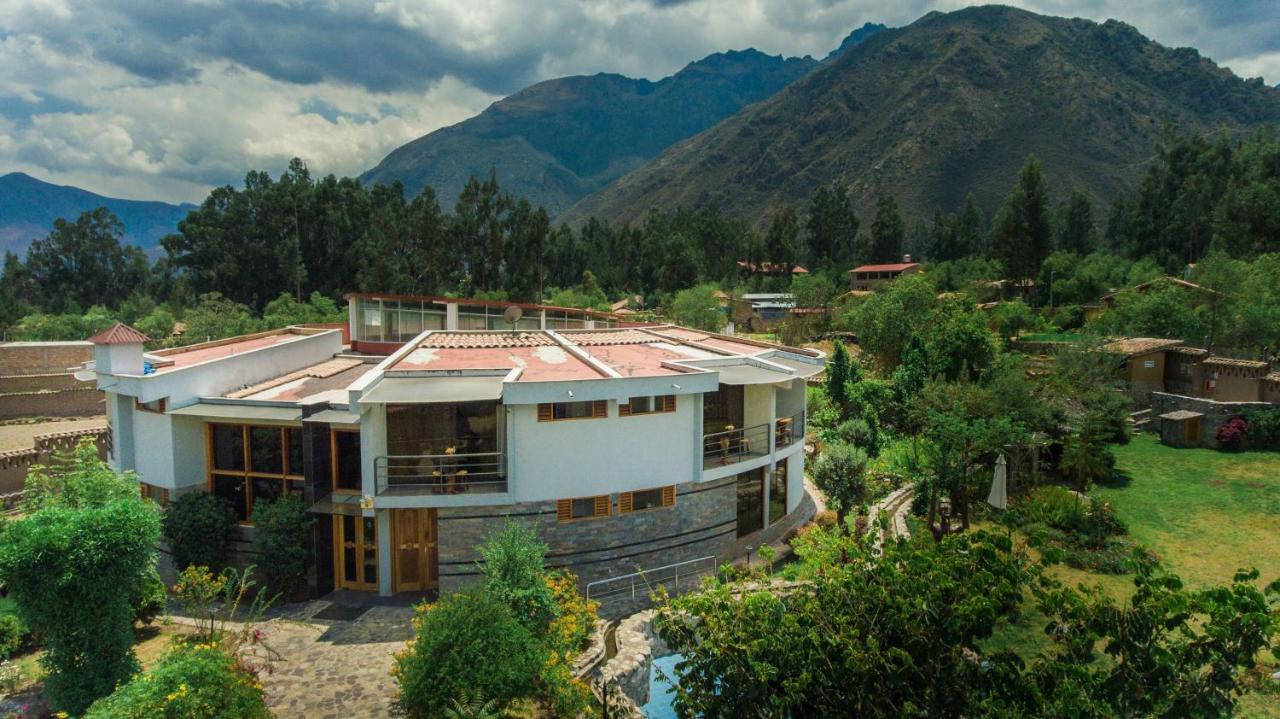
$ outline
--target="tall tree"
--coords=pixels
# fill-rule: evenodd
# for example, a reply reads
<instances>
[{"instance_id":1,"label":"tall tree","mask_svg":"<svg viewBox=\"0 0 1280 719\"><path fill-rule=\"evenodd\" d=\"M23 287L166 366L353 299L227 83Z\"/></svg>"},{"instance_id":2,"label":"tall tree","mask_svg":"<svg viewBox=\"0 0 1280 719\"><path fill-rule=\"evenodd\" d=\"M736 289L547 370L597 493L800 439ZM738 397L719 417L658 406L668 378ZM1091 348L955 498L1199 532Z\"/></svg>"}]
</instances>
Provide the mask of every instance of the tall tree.
<instances>
[{"instance_id":1,"label":"tall tree","mask_svg":"<svg viewBox=\"0 0 1280 719\"><path fill-rule=\"evenodd\" d=\"M1032 154L1027 160L1020 172L1017 183L997 213L992 232L992 254L1003 264L1006 277L1019 280L1034 278L1038 274L1040 266L1051 250L1051 226L1048 203L1048 189L1042 174L1039 161Z\"/></svg>"},{"instance_id":2,"label":"tall tree","mask_svg":"<svg viewBox=\"0 0 1280 719\"><path fill-rule=\"evenodd\" d=\"M905 238L905 226L896 202L892 196L882 192L877 199L876 215L872 224L865 261L875 263L900 262Z\"/></svg>"},{"instance_id":3,"label":"tall tree","mask_svg":"<svg viewBox=\"0 0 1280 719\"><path fill-rule=\"evenodd\" d=\"M987 230L985 219L981 211L978 207L972 193L967 193L962 211L957 215L955 222L955 249L959 257L986 254L985 238Z\"/></svg>"},{"instance_id":4,"label":"tall tree","mask_svg":"<svg viewBox=\"0 0 1280 719\"><path fill-rule=\"evenodd\" d=\"M799 226L796 214L792 207L786 206L772 218L765 240L765 248L767 260L782 271L784 276L789 276L792 268L796 264L798 246Z\"/></svg>"},{"instance_id":5,"label":"tall tree","mask_svg":"<svg viewBox=\"0 0 1280 719\"><path fill-rule=\"evenodd\" d=\"M1057 250L1074 253L1082 256L1090 254L1097 246L1097 231L1093 220L1092 205L1087 195L1077 189L1072 191L1069 200L1060 206L1055 227L1055 240L1054 245Z\"/></svg>"},{"instance_id":6,"label":"tall tree","mask_svg":"<svg viewBox=\"0 0 1280 719\"><path fill-rule=\"evenodd\" d=\"M125 230L119 219L105 207L81 213L75 221L55 220L53 230L45 238L35 241L27 251L26 271L31 286L44 308L57 313L76 308L82 310L94 305L115 306L137 288L145 284L148 266L145 256L137 247L120 245Z\"/></svg>"},{"instance_id":7,"label":"tall tree","mask_svg":"<svg viewBox=\"0 0 1280 719\"><path fill-rule=\"evenodd\" d=\"M818 187L810 201L806 221L808 261L820 268L852 261L859 224L847 189L841 185L834 183Z\"/></svg>"}]
</instances>

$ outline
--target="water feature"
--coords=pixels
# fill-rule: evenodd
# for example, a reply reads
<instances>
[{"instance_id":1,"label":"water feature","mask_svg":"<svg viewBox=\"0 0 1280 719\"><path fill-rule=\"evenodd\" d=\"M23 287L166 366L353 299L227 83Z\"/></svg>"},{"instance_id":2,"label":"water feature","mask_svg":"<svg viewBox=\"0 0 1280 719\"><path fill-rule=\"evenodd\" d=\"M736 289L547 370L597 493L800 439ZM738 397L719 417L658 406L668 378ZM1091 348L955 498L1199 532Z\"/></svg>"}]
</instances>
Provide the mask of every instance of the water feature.
<instances>
[{"instance_id":1,"label":"water feature","mask_svg":"<svg viewBox=\"0 0 1280 719\"><path fill-rule=\"evenodd\" d=\"M674 686L671 682L675 676L675 666L683 658L678 653L654 659L651 664L649 682L649 701L641 708L647 719L675 719L677 715L674 710L673 703L675 691Z\"/></svg>"}]
</instances>

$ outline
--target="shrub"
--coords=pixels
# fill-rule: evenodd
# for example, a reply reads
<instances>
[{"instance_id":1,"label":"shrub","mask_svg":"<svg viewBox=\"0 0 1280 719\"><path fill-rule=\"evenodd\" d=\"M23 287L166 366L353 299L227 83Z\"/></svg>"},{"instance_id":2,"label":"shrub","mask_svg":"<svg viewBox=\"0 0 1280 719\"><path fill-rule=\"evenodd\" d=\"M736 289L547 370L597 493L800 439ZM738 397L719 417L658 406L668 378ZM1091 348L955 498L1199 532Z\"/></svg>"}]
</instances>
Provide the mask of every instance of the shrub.
<instances>
[{"instance_id":1,"label":"shrub","mask_svg":"<svg viewBox=\"0 0 1280 719\"><path fill-rule=\"evenodd\" d=\"M263 692L257 677L237 657L215 645L207 644L190 645L178 644L149 671L136 677L90 707L83 719L114 719L125 717L132 719L266 719L272 716L265 703Z\"/></svg>"},{"instance_id":2,"label":"shrub","mask_svg":"<svg viewBox=\"0 0 1280 719\"><path fill-rule=\"evenodd\" d=\"M861 449L848 444L837 444L830 447L820 455L812 470L812 477L815 484L825 495L829 506L833 508L841 518L846 514L854 510L866 497L868 490L866 471L868 460L867 454Z\"/></svg>"},{"instance_id":3,"label":"shrub","mask_svg":"<svg viewBox=\"0 0 1280 719\"><path fill-rule=\"evenodd\" d=\"M1073 531L1083 526L1087 509L1084 502L1077 494L1058 486L1046 486L1035 489L1020 509L1024 521L1031 523L1040 523L1064 531Z\"/></svg>"},{"instance_id":4,"label":"shrub","mask_svg":"<svg viewBox=\"0 0 1280 719\"><path fill-rule=\"evenodd\" d=\"M159 519L155 509L135 496L79 510L53 505L5 526L0 544L0 582L7 587L32 629L41 633L45 652L40 662L47 672L43 692L54 709L79 714L138 670L132 647L134 641L132 595L154 562L154 546L160 535Z\"/></svg>"},{"instance_id":5,"label":"shrub","mask_svg":"<svg viewBox=\"0 0 1280 719\"><path fill-rule=\"evenodd\" d=\"M435 719L452 706L452 700L466 696L492 701L504 708L516 699L529 696L536 691L546 655L527 627L515 618L505 602L481 589L450 596L433 605L420 605L414 620L415 638L407 648L396 656L393 674L400 686L396 707L407 719Z\"/></svg>"},{"instance_id":6,"label":"shrub","mask_svg":"<svg viewBox=\"0 0 1280 719\"><path fill-rule=\"evenodd\" d=\"M295 494L289 493L272 502L256 503L253 511L254 533L254 545L260 556L271 558L262 567L265 586L270 592L290 597L304 584L306 579L309 539L315 519L308 513L301 499Z\"/></svg>"},{"instance_id":7,"label":"shrub","mask_svg":"<svg viewBox=\"0 0 1280 719\"><path fill-rule=\"evenodd\" d=\"M1248 428L1248 440L1250 445L1262 449L1275 449L1280 448L1280 409L1270 408L1264 409L1250 410L1245 414L1244 419Z\"/></svg>"},{"instance_id":8,"label":"shrub","mask_svg":"<svg viewBox=\"0 0 1280 719\"><path fill-rule=\"evenodd\" d=\"M144 575L135 588L130 602L133 610L133 620L138 623L149 624L158 616L164 613L167 607L167 589L156 568L152 566Z\"/></svg>"},{"instance_id":9,"label":"shrub","mask_svg":"<svg viewBox=\"0 0 1280 719\"><path fill-rule=\"evenodd\" d=\"M1250 428L1244 419L1237 417L1228 421L1218 428L1216 435L1216 439L1221 449L1236 450L1242 447Z\"/></svg>"},{"instance_id":10,"label":"shrub","mask_svg":"<svg viewBox=\"0 0 1280 719\"><path fill-rule=\"evenodd\" d=\"M878 444L877 434L868 422L861 417L848 420L840 424L835 431L840 441L861 448L869 455L873 456L877 454Z\"/></svg>"},{"instance_id":11,"label":"shrub","mask_svg":"<svg viewBox=\"0 0 1280 719\"><path fill-rule=\"evenodd\" d=\"M0 660L7 659L11 657L21 649L27 642L29 635L26 625L18 615L13 613L0 614Z\"/></svg>"},{"instance_id":12,"label":"shrub","mask_svg":"<svg viewBox=\"0 0 1280 719\"><path fill-rule=\"evenodd\" d=\"M536 636L540 636L559 612L554 595L547 583L544 562L547 545L538 539L532 527L509 521L501 530L491 533L478 550L483 562L481 569L485 578L485 589L493 597L507 604L513 615Z\"/></svg>"},{"instance_id":13,"label":"shrub","mask_svg":"<svg viewBox=\"0 0 1280 719\"><path fill-rule=\"evenodd\" d=\"M181 570L193 565L205 566L217 569L226 565L229 546L236 523L233 508L223 499L206 492L195 492L180 496L171 502L165 514L163 523L164 537L170 548L175 565Z\"/></svg>"}]
</instances>

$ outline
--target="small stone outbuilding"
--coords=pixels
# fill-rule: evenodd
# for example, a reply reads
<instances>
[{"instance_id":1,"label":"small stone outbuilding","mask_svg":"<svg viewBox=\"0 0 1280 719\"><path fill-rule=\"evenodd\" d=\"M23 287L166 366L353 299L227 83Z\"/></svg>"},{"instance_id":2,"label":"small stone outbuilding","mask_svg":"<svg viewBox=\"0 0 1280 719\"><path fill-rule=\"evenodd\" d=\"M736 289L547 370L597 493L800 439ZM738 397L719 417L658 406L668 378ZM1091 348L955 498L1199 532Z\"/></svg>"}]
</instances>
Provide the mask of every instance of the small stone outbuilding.
<instances>
[{"instance_id":1,"label":"small stone outbuilding","mask_svg":"<svg viewBox=\"0 0 1280 719\"><path fill-rule=\"evenodd\" d=\"M1186 410L1176 410L1158 416L1161 421L1161 442L1166 445L1176 447L1196 447L1200 445L1204 417L1203 413Z\"/></svg>"}]
</instances>

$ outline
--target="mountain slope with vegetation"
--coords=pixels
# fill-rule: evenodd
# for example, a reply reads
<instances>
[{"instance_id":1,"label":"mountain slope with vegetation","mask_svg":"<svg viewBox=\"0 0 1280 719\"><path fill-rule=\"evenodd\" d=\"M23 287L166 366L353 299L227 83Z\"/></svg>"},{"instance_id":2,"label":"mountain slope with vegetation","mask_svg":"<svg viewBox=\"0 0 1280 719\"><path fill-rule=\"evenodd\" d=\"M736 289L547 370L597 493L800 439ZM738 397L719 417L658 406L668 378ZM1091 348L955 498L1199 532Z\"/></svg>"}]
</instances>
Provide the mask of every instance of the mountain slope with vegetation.
<instances>
[{"instance_id":1,"label":"mountain slope with vegetation","mask_svg":"<svg viewBox=\"0 0 1280 719\"><path fill-rule=\"evenodd\" d=\"M1157 140L1168 125L1181 131L1235 130L1280 120L1280 93L1257 80L1244 81L1190 49L1161 47L1124 23L1048 17L1006 7L991 6L927 15L908 27L881 32L776 95L675 146L656 159L575 205L561 218L576 224L592 217L615 222L635 221L654 208L715 205L760 227L785 205L800 205L821 186L834 181L849 187L860 215L868 212L881 192L894 196L909 220L927 219L938 208L953 212L972 191L980 209L990 217L1028 153L1040 157L1054 191L1064 195L1075 187L1105 205L1116 192L1132 187L1143 174Z\"/></svg>"},{"instance_id":2,"label":"mountain slope with vegetation","mask_svg":"<svg viewBox=\"0 0 1280 719\"><path fill-rule=\"evenodd\" d=\"M428 134L396 149L360 178L364 184L402 182L411 196L428 186L434 188L444 207L452 207L470 176L485 178L492 169L506 189L545 208L553 215L653 157L673 143L700 132L747 105L770 96L819 65L813 58L782 58L751 49L712 54L657 82L611 74L557 78L533 85L494 104L475 117Z\"/></svg>"},{"instance_id":3,"label":"mountain slope with vegetation","mask_svg":"<svg viewBox=\"0 0 1280 719\"><path fill-rule=\"evenodd\" d=\"M155 201L136 201L107 197L72 186L57 185L42 181L20 172L0 176L0 250L22 251L33 241L46 235L56 218L73 219L84 212L105 206L124 223L126 241L148 249L156 247L163 236L176 230L178 223L195 205L176 205Z\"/></svg>"}]
</instances>

